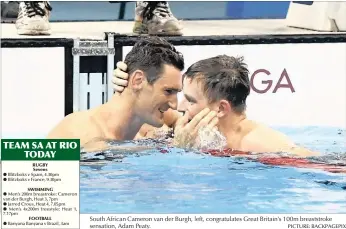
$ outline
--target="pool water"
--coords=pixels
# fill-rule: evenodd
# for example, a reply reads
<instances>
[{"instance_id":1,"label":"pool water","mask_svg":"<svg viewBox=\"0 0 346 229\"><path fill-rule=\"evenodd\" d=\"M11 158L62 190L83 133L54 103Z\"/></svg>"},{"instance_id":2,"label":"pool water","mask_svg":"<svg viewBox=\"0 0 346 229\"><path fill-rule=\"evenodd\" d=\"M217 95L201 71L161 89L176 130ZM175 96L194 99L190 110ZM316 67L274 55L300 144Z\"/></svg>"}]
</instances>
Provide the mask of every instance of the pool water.
<instances>
[{"instance_id":1,"label":"pool water","mask_svg":"<svg viewBox=\"0 0 346 229\"><path fill-rule=\"evenodd\" d=\"M215 214L222 213L320 213L346 213L346 174L326 172L320 169L313 169L289 167L266 165L253 160L237 157L217 157L173 148L167 153L162 153L158 151L151 151L144 154L131 154L122 159L110 161L105 160L81 165L80 189L81 213L192 213L196 214L203 213ZM323 153L321 157L313 159L326 164L335 164L339 166L346 166L346 151L345 140L346 130L338 128L312 127L292 128L278 127L277 129L285 133L298 144Z\"/></svg>"}]
</instances>

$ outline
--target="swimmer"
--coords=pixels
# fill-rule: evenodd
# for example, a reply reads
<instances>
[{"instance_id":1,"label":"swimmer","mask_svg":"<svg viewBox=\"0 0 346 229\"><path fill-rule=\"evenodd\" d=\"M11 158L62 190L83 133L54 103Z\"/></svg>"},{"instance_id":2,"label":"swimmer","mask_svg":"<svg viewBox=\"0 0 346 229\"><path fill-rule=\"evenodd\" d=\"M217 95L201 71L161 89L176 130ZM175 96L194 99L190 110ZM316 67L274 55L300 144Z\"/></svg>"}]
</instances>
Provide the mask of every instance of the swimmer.
<instances>
[{"instance_id":1,"label":"swimmer","mask_svg":"<svg viewBox=\"0 0 346 229\"><path fill-rule=\"evenodd\" d=\"M170 110L165 114L171 118L171 123L174 123L175 133L181 133L185 134L184 138L189 138L190 142L196 138L195 134L192 138L190 133L196 133L196 128L203 126L198 122L204 122L201 117L207 113L206 108L215 113L218 119L217 129L226 137L227 147L238 151L258 153L273 153L284 152L304 157L317 155L319 154L298 146L282 133L268 127L255 121L248 119L246 115L246 100L250 92L249 73L247 67L242 58L237 58L224 55L214 57L198 61L187 69L183 77L183 90L184 96L183 100L179 103L177 111ZM117 68L114 72L113 80L114 88L117 92L121 93L128 84L128 78L126 61L117 63ZM183 111L183 117L178 111ZM194 125L190 124L194 119Z\"/></svg>"},{"instance_id":2,"label":"swimmer","mask_svg":"<svg viewBox=\"0 0 346 229\"><path fill-rule=\"evenodd\" d=\"M182 54L177 51L172 45L163 39L158 37L144 37L137 42L128 54L125 59L130 77L128 77L128 87L120 93L115 93L113 97L106 103L95 108L86 111L76 112L66 116L48 135L47 138L57 138L80 139L82 148L95 139L126 140L133 140L144 123L156 128L161 128L164 124L164 114L168 109L177 110L177 93L182 90L182 76L181 72L184 68L184 60Z\"/></svg>"}]
</instances>

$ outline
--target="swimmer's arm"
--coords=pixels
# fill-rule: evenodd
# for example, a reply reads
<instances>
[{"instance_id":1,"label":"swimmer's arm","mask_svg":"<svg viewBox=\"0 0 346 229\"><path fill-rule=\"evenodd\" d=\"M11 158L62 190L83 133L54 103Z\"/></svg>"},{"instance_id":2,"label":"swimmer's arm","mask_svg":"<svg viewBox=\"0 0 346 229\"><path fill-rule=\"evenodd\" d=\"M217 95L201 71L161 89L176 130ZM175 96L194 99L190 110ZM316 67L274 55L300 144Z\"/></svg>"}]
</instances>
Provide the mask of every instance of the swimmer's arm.
<instances>
[{"instance_id":1,"label":"swimmer's arm","mask_svg":"<svg viewBox=\"0 0 346 229\"><path fill-rule=\"evenodd\" d=\"M266 127L261 127L256 129L247 135L243 140L241 144L242 150L253 152L264 153L273 153L284 152L304 157L320 155L316 152L314 152L299 146L298 146L292 141L287 136L280 132Z\"/></svg>"},{"instance_id":2,"label":"swimmer's arm","mask_svg":"<svg viewBox=\"0 0 346 229\"><path fill-rule=\"evenodd\" d=\"M170 110L167 110L164 114L164 122L168 127L173 128L175 127L177 121L181 116L182 118L182 114L176 110L168 109Z\"/></svg>"},{"instance_id":3,"label":"swimmer's arm","mask_svg":"<svg viewBox=\"0 0 346 229\"><path fill-rule=\"evenodd\" d=\"M148 138L147 135L150 131L156 131L154 130L158 128L156 128L147 124L143 124L139 131L136 135L134 139L135 140Z\"/></svg>"},{"instance_id":4,"label":"swimmer's arm","mask_svg":"<svg viewBox=\"0 0 346 229\"><path fill-rule=\"evenodd\" d=\"M302 147L295 145L295 146L290 148L290 149L287 150L287 152L292 154L304 157L317 156L321 155L320 154L320 153L312 151Z\"/></svg>"},{"instance_id":5,"label":"swimmer's arm","mask_svg":"<svg viewBox=\"0 0 346 229\"><path fill-rule=\"evenodd\" d=\"M174 128L178 119L182 116L179 112L175 110L169 109L164 114L164 124L169 128ZM151 138L155 135L155 131L159 130L161 128L156 128L147 124L144 124L136 135L134 139L136 140L140 139Z\"/></svg>"},{"instance_id":6,"label":"swimmer's arm","mask_svg":"<svg viewBox=\"0 0 346 229\"><path fill-rule=\"evenodd\" d=\"M138 132L134 138L134 140L146 139L144 138L146 138L145 135L144 135L140 132Z\"/></svg>"}]
</instances>

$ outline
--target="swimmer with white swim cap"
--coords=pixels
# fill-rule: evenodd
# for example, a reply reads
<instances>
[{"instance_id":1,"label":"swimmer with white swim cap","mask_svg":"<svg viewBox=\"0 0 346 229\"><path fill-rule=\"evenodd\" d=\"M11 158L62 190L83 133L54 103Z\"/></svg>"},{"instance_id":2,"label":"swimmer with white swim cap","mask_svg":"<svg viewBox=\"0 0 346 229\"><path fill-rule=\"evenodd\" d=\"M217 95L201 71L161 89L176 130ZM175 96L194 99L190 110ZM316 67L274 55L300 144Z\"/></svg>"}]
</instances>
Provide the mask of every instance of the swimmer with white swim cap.
<instances>
[{"instance_id":1,"label":"swimmer with white swim cap","mask_svg":"<svg viewBox=\"0 0 346 229\"><path fill-rule=\"evenodd\" d=\"M302 156L309 156L318 155L318 153L297 146L286 136L282 133L251 120L246 117L246 99L250 92L249 72L242 58L237 58L224 55L222 55L198 61L188 68L184 75L183 86L184 98L178 106L178 111L185 111L184 117L177 111L169 110L166 115L168 120L175 125L175 137L180 139L186 143L186 138L190 141L194 141L199 128L205 125L203 117L214 112L218 120L217 126L220 132L226 137L227 147L236 150L245 152L270 153L284 152ZM114 73L113 81L115 90L121 93L127 85L128 74L126 62L119 62Z\"/></svg>"}]
</instances>

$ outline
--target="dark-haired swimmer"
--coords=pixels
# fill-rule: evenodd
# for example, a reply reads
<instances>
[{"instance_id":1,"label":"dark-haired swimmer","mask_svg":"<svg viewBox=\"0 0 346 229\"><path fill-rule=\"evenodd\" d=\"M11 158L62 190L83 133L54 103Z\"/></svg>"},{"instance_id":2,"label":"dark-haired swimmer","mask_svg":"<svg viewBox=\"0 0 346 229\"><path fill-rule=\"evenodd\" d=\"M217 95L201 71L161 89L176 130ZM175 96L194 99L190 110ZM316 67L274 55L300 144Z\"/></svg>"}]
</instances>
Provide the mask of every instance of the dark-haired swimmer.
<instances>
[{"instance_id":1,"label":"dark-haired swimmer","mask_svg":"<svg viewBox=\"0 0 346 229\"><path fill-rule=\"evenodd\" d=\"M177 93L182 90L182 76L181 72L184 68L184 60L182 54L177 51L175 47L160 37L143 37L138 41L127 55L125 60L128 64L128 71L130 76L128 79L129 85L121 94L117 93L107 103L92 109L86 111L76 112L67 116L50 132L47 138L73 138L81 140L81 147L94 139L133 140L144 123L157 128L164 126L164 113L169 109L173 110L177 109Z\"/></svg>"},{"instance_id":2,"label":"dark-haired swimmer","mask_svg":"<svg viewBox=\"0 0 346 229\"><path fill-rule=\"evenodd\" d=\"M227 143L227 147L237 151L261 153L271 153L284 152L300 156L314 156L320 154L298 146L282 133L254 121L250 120L246 117L246 100L250 92L249 72L242 58L237 58L224 55L214 57L198 61L187 69L183 78L183 86L184 98L178 106L178 111L185 111L183 116L177 111L169 110L166 115L175 128L175 137L183 140L187 144L191 145L191 141L194 141L199 128L207 124L204 117L214 112L218 120L217 126L219 131L225 136ZM119 62L114 73L113 81L115 90L121 93L127 85L128 74L126 62ZM208 108L211 112L206 111Z\"/></svg>"}]
</instances>

